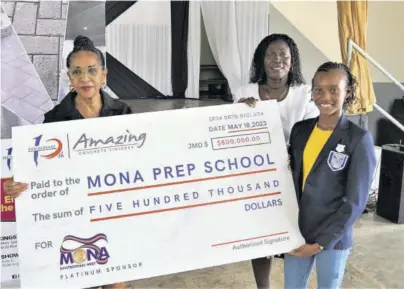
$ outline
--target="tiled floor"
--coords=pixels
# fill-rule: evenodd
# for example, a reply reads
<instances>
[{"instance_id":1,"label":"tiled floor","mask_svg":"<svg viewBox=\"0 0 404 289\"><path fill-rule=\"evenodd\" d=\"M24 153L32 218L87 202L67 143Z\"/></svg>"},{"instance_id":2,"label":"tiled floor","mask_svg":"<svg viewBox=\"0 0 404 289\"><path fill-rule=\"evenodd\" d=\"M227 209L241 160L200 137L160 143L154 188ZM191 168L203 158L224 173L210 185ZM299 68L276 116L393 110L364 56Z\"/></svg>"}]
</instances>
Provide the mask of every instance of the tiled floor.
<instances>
[{"instance_id":1,"label":"tiled floor","mask_svg":"<svg viewBox=\"0 0 404 289\"><path fill-rule=\"evenodd\" d=\"M21 118L29 123L41 123L43 120L43 114L48 110L54 106L48 94L26 52L14 29L11 34L1 39L1 103L4 108L15 114L17 118Z\"/></svg>"}]
</instances>

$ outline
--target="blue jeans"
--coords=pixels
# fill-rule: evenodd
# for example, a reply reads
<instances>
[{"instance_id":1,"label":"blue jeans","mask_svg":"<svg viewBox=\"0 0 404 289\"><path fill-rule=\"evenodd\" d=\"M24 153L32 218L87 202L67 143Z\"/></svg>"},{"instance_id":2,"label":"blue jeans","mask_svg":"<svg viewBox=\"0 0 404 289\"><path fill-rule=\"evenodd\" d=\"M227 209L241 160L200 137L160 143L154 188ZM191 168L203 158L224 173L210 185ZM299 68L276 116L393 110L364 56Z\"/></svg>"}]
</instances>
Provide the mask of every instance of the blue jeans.
<instances>
[{"instance_id":1,"label":"blue jeans","mask_svg":"<svg viewBox=\"0 0 404 289\"><path fill-rule=\"evenodd\" d=\"M325 289L340 289L343 279L344 273L350 250L327 250L310 257L296 257L286 254L284 260L284 289L300 289L307 288L309 278L315 262L316 262L317 280L318 288Z\"/></svg>"}]
</instances>

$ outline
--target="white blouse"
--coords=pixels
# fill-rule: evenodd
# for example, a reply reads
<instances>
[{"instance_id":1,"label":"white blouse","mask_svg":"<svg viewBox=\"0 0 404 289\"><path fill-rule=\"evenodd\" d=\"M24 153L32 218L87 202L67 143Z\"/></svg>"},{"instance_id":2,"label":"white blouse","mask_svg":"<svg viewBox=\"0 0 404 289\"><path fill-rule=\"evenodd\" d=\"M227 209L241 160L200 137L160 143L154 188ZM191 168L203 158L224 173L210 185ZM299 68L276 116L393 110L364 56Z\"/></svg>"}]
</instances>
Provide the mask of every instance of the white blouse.
<instances>
[{"instance_id":1,"label":"white blouse","mask_svg":"<svg viewBox=\"0 0 404 289\"><path fill-rule=\"evenodd\" d=\"M319 113L318 109L312 100L311 102L310 86L306 85L298 85L296 86L291 86L286 97L282 102L278 102L280 110L281 119L286 143L287 143L288 145L291 131L295 123L306 119L318 117ZM235 94L234 99L234 103L238 103L241 98L246 98L253 97L258 100L260 100L259 93L259 88L258 84L248 84L238 89Z\"/></svg>"}]
</instances>

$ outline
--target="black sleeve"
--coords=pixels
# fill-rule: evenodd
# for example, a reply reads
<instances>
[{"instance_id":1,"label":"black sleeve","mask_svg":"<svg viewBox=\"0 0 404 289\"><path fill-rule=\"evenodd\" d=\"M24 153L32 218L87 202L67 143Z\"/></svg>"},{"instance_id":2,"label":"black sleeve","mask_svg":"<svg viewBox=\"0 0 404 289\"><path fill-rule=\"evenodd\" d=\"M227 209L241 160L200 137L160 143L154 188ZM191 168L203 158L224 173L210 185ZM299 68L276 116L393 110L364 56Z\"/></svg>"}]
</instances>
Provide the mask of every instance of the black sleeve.
<instances>
[{"instance_id":1,"label":"black sleeve","mask_svg":"<svg viewBox=\"0 0 404 289\"><path fill-rule=\"evenodd\" d=\"M296 131L297 131L296 124L292 127L292 129L291 131L289 143L287 147L288 151L289 159L289 165L293 172L294 169L294 156L293 152L294 146L294 142Z\"/></svg>"},{"instance_id":2,"label":"black sleeve","mask_svg":"<svg viewBox=\"0 0 404 289\"><path fill-rule=\"evenodd\" d=\"M52 109L51 111L50 111L46 113L45 112L44 118L43 124L44 122L44 124L47 123L55 122L55 119L54 114Z\"/></svg>"}]
</instances>

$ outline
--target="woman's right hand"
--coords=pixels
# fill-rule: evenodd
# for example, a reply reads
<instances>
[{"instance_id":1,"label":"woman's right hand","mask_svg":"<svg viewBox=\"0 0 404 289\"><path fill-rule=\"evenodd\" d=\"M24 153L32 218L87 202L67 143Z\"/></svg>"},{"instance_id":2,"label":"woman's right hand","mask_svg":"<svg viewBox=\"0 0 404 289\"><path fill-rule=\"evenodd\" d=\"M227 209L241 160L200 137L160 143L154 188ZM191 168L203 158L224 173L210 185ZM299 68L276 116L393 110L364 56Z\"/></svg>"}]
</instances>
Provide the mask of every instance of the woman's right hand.
<instances>
[{"instance_id":1,"label":"woman's right hand","mask_svg":"<svg viewBox=\"0 0 404 289\"><path fill-rule=\"evenodd\" d=\"M17 198L23 191L27 190L28 186L28 184L16 182L15 183L13 178L10 178L4 182L3 187L5 194L13 198Z\"/></svg>"},{"instance_id":2,"label":"woman's right hand","mask_svg":"<svg viewBox=\"0 0 404 289\"><path fill-rule=\"evenodd\" d=\"M245 103L249 106L251 107L255 107L257 100L253 97L250 97L246 98L242 98L237 102L240 103Z\"/></svg>"}]
</instances>

